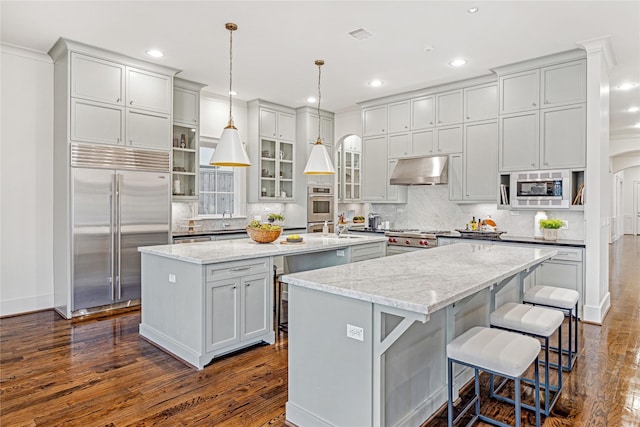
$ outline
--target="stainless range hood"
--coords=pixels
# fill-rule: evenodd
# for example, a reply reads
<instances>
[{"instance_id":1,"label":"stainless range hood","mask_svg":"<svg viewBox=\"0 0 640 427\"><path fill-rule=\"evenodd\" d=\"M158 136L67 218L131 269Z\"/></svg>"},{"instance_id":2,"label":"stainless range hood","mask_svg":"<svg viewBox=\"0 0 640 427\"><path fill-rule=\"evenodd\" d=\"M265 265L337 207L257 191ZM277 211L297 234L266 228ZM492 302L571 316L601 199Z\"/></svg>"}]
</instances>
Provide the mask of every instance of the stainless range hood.
<instances>
[{"instance_id":1,"label":"stainless range hood","mask_svg":"<svg viewBox=\"0 0 640 427\"><path fill-rule=\"evenodd\" d=\"M434 156L430 157L419 157L415 158L399 159L390 178L390 185L424 185L447 184L448 180L448 168L447 166L448 156Z\"/></svg>"}]
</instances>

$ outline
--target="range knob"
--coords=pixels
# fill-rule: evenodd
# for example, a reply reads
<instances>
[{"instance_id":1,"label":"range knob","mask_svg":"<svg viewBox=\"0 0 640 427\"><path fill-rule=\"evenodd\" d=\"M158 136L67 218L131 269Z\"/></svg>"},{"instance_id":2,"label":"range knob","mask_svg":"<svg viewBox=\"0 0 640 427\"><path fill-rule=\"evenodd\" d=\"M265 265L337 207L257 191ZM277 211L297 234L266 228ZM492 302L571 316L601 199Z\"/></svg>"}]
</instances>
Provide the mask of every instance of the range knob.
<instances>
[{"instance_id":1,"label":"range knob","mask_svg":"<svg viewBox=\"0 0 640 427\"><path fill-rule=\"evenodd\" d=\"M410 243L410 240L406 240L405 243L406 245L410 245L411 241Z\"/></svg>"},{"instance_id":2,"label":"range knob","mask_svg":"<svg viewBox=\"0 0 640 427\"><path fill-rule=\"evenodd\" d=\"M429 242L427 241L425 241L423 242L424 246L428 246L429 244Z\"/></svg>"}]
</instances>

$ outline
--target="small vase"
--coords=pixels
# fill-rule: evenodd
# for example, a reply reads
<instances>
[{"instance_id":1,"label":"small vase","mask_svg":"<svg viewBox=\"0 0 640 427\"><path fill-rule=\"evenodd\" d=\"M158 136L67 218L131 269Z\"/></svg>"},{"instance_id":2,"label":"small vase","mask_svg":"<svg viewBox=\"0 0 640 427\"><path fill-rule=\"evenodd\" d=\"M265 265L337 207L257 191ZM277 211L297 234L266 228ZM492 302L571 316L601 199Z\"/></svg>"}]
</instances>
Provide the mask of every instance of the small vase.
<instances>
[{"instance_id":1,"label":"small vase","mask_svg":"<svg viewBox=\"0 0 640 427\"><path fill-rule=\"evenodd\" d=\"M554 241L558 239L558 229L543 229L543 239L545 240Z\"/></svg>"}]
</instances>

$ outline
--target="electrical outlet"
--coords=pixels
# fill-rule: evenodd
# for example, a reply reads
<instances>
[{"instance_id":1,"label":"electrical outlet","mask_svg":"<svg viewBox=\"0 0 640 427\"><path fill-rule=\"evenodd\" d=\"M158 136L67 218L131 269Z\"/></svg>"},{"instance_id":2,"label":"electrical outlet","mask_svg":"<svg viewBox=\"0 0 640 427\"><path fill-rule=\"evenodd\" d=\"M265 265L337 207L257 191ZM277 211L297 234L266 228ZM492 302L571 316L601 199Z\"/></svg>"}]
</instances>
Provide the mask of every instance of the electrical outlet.
<instances>
[{"instance_id":1,"label":"electrical outlet","mask_svg":"<svg viewBox=\"0 0 640 427\"><path fill-rule=\"evenodd\" d=\"M337 250L336 252L336 256L340 257L344 257L345 255L344 250Z\"/></svg>"},{"instance_id":2,"label":"electrical outlet","mask_svg":"<svg viewBox=\"0 0 640 427\"><path fill-rule=\"evenodd\" d=\"M404 211L404 209L402 208L397 208L396 211L398 213L403 213Z\"/></svg>"},{"instance_id":3,"label":"electrical outlet","mask_svg":"<svg viewBox=\"0 0 640 427\"><path fill-rule=\"evenodd\" d=\"M364 341L364 329L353 325L348 324L346 325L347 329L347 337L350 338L360 341Z\"/></svg>"},{"instance_id":4,"label":"electrical outlet","mask_svg":"<svg viewBox=\"0 0 640 427\"><path fill-rule=\"evenodd\" d=\"M176 283L176 276L177 275L169 273L171 274L168 275L168 279L169 283Z\"/></svg>"},{"instance_id":5,"label":"electrical outlet","mask_svg":"<svg viewBox=\"0 0 640 427\"><path fill-rule=\"evenodd\" d=\"M561 229L568 230L569 228L569 226L568 221L564 220L563 221L563 226L562 224Z\"/></svg>"},{"instance_id":6,"label":"electrical outlet","mask_svg":"<svg viewBox=\"0 0 640 427\"><path fill-rule=\"evenodd\" d=\"M519 216L519 211L517 211L511 210L510 212L511 216Z\"/></svg>"},{"instance_id":7,"label":"electrical outlet","mask_svg":"<svg viewBox=\"0 0 640 427\"><path fill-rule=\"evenodd\" d=\"M264 211L268 212L272 210L271 209L270 207L264 207Z\"/></svg>"}]
</instances>

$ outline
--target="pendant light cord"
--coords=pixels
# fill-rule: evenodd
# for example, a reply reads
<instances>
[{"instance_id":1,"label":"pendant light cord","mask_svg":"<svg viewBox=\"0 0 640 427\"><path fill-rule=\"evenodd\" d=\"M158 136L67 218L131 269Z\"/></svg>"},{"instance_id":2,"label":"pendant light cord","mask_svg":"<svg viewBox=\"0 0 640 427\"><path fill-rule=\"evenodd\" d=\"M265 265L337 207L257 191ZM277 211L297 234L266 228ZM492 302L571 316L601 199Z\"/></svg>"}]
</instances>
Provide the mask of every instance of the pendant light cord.
<instances>
[{"instance_id":1,"label":"pendant light cord","mask_svg":"<svg viewBox=\"0 0 640 427\"><path fill-rule=\"evenodd\" d=\"M230 50L229 55L230 59L229 70L229 99L230 97L229 106L229 125L233 125L232 112L232 41L233 29L230 29Z\"/></svg>"},{"instance_id":2,"label":"pendant light cord","mask_svg":"<svg viewBox=\"0 0 640 427\"><path fill-rule=\"evenodd\" d=\"M314 63L319 66L318 67L318 104L317 108L318 116L318 141L322 142L321 141L321 118L320 114L321 94L321 67L324 63L324 61L322 60L318 60Z\"/></svg>"}]
</instances>

